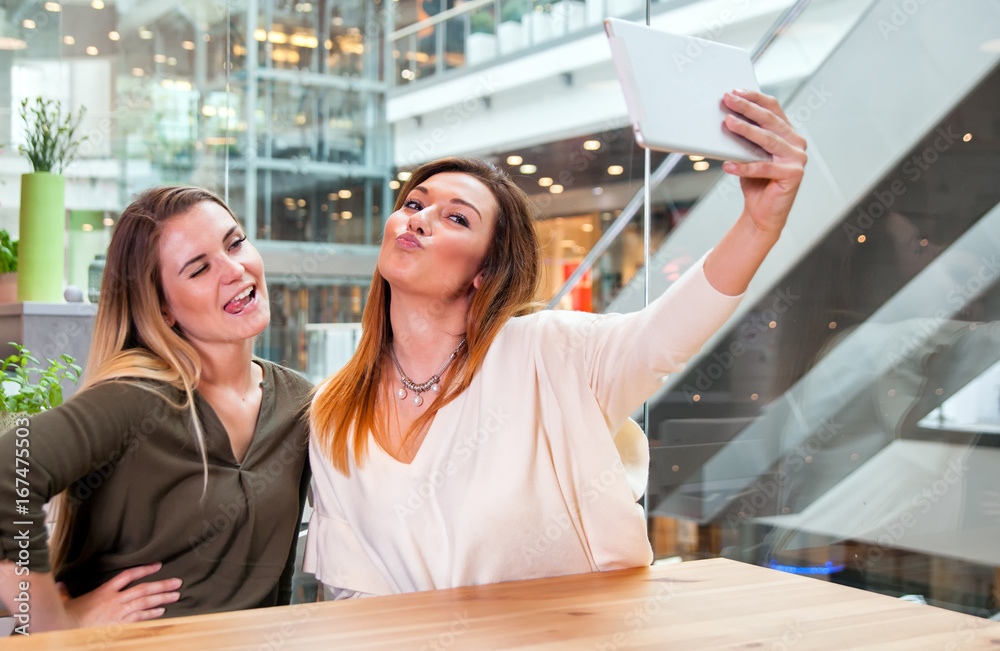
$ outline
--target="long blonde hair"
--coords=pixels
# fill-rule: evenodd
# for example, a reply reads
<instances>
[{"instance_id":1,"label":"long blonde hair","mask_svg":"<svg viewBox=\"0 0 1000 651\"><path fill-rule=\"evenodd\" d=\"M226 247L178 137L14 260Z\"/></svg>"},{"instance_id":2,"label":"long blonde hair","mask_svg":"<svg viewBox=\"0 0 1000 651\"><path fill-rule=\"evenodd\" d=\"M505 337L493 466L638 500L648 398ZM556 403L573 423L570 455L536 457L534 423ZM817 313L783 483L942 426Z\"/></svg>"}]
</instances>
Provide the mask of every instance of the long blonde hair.
<instances>
[{"instance_id":1,"label":"long blonde hair","mask_svg":"<svg viewBox=\"0 0 1000 651\"><path fill-rule=\"evenodd\" d=\"M208 467L204 432L195 411L194 392L201 377L201 360L196 350L176 328L167 324L163 313L164 297L160 275L159 241L163 223L203 202L214 202L223 208L238 222L235 216L221 199L207 190L191 187L159 187L144 191L123 212L114 228L107 255L100 291L93 339L80 393L99 383L114 380L152 380L173 386L184 394L183 402L171 405L180 410L188 409L193 432L204 466L203 480L207 487ZM68 552L75 511L67 492L63 491L52 500L49 519L55 523L50 543L50 560L54 573L62 565Z\"/></svg>"},{"instance_id":2,"label":"long blonde hair","mask_svg":"<svg viewBox=\"0 0 1000 651\"><path fill-rule=\"evenodd\" d=\"M470 385L494 339L508 319L535 311L538 306L534 301L540 273L539 247L534 227L534 210L526 194L499 168L484 161L462 158L446 158L425 164L412 173L397 197L394 211L398 211L412 189L434 175L450 171L467 174L482 182L491 192L499 208L486 255L482 264L480 285L473 295L466 320L466 342L452 366L450 388L415 421L407 434L408 439L431 421L434 415ZM369 431L378 435L381 426L376 416L384 373L393 338L389 315L391 292L387 281L375 270L362 318L362 334L357 351L345 367L322 383L317 389L310 412L311 434L334 467L344 474L349 474L349 451L353 446L355 462L360 467L366 454Z\"/></svg>"}]
</instances>

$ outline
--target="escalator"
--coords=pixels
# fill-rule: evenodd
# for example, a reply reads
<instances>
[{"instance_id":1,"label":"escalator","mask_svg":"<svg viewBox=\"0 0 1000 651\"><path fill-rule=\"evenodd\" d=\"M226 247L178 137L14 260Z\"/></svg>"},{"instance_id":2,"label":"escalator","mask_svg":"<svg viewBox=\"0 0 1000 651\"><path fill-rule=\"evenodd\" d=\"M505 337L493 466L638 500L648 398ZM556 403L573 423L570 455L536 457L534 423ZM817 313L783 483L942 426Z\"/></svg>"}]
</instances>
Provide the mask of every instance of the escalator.
<instances>
[{"instance_id":1,"label":"escalator","mask_svg":"<svg viewBox=\"0 0 1000 651\"><path fill-rule=\"evenodd\" d=\"M1000 607L1000 380L1000 182L1000 66L1000 3L943 1L874 3L866 7L851 30L782 104L809 144L810 165L787 228L750 288L739 312L650 403L647 431L652 452L647 508L656 556L721 555L850 584L989 617ZM734 180L722 179L698 202L649 260L650 298L660 294L685 267L699 258L738 215L741 198ZM642 306L642 279L636 278L612 303L609 311L632 311ZM805 11L790 27L813 28Z\"/></svg>"}]
</instances>

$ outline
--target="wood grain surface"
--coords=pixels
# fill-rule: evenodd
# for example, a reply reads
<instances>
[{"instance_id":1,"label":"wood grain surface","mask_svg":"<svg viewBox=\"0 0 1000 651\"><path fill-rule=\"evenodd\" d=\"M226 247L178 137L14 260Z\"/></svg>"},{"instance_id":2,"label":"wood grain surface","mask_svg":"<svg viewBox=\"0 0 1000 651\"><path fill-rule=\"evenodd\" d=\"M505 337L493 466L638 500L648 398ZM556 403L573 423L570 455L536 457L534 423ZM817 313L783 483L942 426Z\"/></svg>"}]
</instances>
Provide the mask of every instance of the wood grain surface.
<instances>
[{"instance_id":1,"label":"wood grain surface","mask_svg":"<svg viewBox=\"0 0 1000 651\"><path fill-rule=\"evenodd\" d=\"M310 604L145 622L116 627L57 632L4 641L3 648L76 650L127 649L184 651L228 649L279 651L305 649L408 649L438 651L449 649L586 649L604 651L624 649L758 649L764 651L830 649L932 649L950 651L985 649L1000 651L1000 623L721 558L669 565L328 603Z\"/></svg>"}]
</instances>

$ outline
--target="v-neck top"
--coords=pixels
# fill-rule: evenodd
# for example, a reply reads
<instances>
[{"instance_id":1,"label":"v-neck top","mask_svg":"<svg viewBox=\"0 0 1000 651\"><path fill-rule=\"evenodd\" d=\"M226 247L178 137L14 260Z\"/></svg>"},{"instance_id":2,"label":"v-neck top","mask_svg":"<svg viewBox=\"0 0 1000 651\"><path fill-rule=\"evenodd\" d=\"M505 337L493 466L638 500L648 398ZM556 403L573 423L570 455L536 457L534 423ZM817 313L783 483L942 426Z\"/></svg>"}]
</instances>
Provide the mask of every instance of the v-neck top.
<instances>
[{"instance_id":1,"label":"v-neck top","mask_svg":"<svg viewBox=\"0 0 1000 651\"><path fill-rule=\"evenodd\" d=\"M700 261L649 307L635 313L597 315L579 312L547 311L510 319L496 336L469 388L437 412L411 464L403 463L386 453L369 434L367 455L360 468L349 454L349 477L334 469L314 441L309 448L313 473L313 505L304 563L334 598L409 592L647 565L653 560L645 520L635 500L645 487L630 487L634 469L625 465L635 459L649 460L646 440L639 438L644 454L620 454L613 439L631 413L659 388L665 375L681 370L687 361L730 316L741 298L721 294L709 284Z\"/></svg>"},{"instance_id":2,"label":"v-neck top","mask_svg":"<svg viewBox=\"0 0 1000 651\"><path fill-rule=\"evenodd\" d=\"M196 409L205 435L208 475L206 488L202 456L193 433L188 410L178 411L163 398L179 404L183 392L163 383L108 381L83 391L58 408L34 416L27 427L30 446L29 514L17 515L15 473L16 432L11 430L0 437L0 541L4 559L17 560L20 549L19 531L28 532L29 568L40 573L50 569L41 505L65 488L77 509L66 562L57 575L74 597L92 590L127 568L159 561L164 566L143 582L175 577L183 579L178 602L164 606L168 617L284 604L289 601L295 549L308 480L306 458L308 427L304 414L312 385L290 369L255 358L263 370L261 402L253 439L241 464L236 462L228 434L210 404L196 391ZM14 521L31 521L31 526L13 525Z\"/></svg>"}]
</instances>

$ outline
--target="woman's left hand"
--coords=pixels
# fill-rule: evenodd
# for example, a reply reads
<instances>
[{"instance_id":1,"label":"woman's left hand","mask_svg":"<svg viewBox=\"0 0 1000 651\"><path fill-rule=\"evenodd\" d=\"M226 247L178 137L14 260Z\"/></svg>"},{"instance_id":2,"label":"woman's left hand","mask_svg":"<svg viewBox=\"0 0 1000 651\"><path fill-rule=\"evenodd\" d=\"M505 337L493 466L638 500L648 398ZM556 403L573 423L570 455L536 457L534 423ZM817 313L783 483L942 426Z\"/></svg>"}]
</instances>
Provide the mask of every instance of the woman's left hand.
<instances>
[{"instance_id":1,"label":"woman's left hand","mask_svg":"<svg viewBox=\"0 0 1000 651\"><path fill-rule=\"evenodd\" d=\"M746 118L730 115L725 118L725 125L732 132L746 138L772 155L772 161L728 162L723 165L724 170L739 177L745 201L743 214L763 233L777 237L784 225L802 179L807 156L805 139L795 131L775 98L757 91L735 91L724 96L724 103L728 108Z\"/></svg>"}]
</instances>

